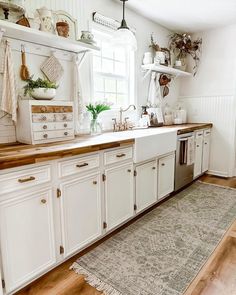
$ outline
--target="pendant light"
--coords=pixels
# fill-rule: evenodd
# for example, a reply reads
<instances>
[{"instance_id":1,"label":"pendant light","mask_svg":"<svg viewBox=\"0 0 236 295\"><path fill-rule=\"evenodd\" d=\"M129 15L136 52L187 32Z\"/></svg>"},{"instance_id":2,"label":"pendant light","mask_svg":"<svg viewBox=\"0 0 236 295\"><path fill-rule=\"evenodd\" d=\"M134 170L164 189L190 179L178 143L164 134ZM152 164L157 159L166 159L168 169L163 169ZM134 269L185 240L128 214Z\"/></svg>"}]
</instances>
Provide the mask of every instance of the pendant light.
<instances>
[{"instance_id":1,"label":"pendant light","mask_svg":"<svg viewBox=\"0 0 236 295\"><path fill-rule=\"evenodd\" d=\"M135 51L137 50L137 42L136 38L134 34L129 28L127 25L125 18L125 2L129 0L121 0L119 1L123 2L123 18L121 24L121 25L118 29L114 34L113 38L113 42L112 42L115 47L124 47L130 50Z\"/></svg>"}]
</instances>

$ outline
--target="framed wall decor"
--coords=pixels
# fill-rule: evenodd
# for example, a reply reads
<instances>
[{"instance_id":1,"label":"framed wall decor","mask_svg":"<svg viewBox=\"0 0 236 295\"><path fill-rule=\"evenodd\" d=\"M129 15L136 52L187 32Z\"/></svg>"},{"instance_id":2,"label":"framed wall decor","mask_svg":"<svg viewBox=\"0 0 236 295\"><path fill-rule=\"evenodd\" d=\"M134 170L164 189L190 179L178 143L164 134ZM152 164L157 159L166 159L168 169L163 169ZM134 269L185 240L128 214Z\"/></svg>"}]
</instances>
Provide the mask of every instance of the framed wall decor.
<instances>
[{"instance_id":1,"label":"framed wall decor","mask_svg":"<svg viewBox=\"0 0 236 295\"><path fill-rule=\"evenodd\" d=\"M72 40L77 40L78 38L78 24L76 19L68 13L65 11L60 10L58 11L53 11L54 23L56 28L56 23L59 22L65 22L69 25L69 29L68 38Z\"/></svg>"}]
</instances>

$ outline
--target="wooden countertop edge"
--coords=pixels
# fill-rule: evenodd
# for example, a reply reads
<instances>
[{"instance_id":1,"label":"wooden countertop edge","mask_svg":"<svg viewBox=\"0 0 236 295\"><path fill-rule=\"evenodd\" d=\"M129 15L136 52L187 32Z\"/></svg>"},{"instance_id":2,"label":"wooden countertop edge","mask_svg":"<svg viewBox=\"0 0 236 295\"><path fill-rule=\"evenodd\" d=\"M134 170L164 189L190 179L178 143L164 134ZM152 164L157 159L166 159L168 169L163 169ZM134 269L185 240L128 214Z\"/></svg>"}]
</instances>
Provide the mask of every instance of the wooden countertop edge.
<instances>
[{"instance_id":1,"label":"wooden countertop edge","mask_svg":"<svg viewBox=\"0 0 236 295\"><path fill-rule=\"evenodd\" d=\"M73 143L75 146L79 142L75 140L71 142L61 142L45 145L38 145L36 146L19 144L19 143L0 145L0 154L4 155L6 152L6 157L2 156L0 159L0 170L38 163L44 162L52 160L56 160L61 158L85 154L99 151L112 148L120 147L124 145L132 145L135 141L132 137L131 139L119 140L114 142L110 142L90 145L82 147L73 147ZM212 128L214 124L208 123L189 123L185 125L175 125L160 127L158 128L170 128L177 129L177 135L182 134L190 132L207 128ZM53 147L57 148L56 150L52 151ZM20 150L25 151L20 154ZM28 150L28 155L24 152Z\"/></svg>"},{"instance_id":2,"label":"wooden countertop edge","mask_svg":"<svg viewBox=\"0 0 236 295\"><path fill-rule=\"evenodd\" d=\"M66 150L57 151L41 152L40 154L40 151L36 153L24 155L20 154L17 154L4 160L0 160L0 170L2 170L21 166L26 165L34 164L48 161L55 160L66 157L74 156L88 153L97 152L102 150L130 145L134 143L134 139L129 139L127 140L118 141L114 142L111 142L99 144L82 147L70 148Z\"/></svg>"}]
</instances>

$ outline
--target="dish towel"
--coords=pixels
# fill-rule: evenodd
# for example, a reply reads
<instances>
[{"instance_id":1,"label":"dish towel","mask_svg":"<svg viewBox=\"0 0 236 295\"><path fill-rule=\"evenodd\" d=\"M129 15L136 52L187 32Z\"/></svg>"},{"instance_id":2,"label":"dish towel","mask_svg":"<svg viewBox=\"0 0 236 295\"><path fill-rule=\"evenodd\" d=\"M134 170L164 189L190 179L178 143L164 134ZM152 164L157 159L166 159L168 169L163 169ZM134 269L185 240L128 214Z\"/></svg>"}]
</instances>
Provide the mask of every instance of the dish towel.
<instances>
[{"instance_id":1,"label":"dish towel","mask_svg":"<svg viewBox=\"0 0 236 295\"><path fill-rule=\"evenodd\" d=\"M194 136L192 136L188 138L187 145L187 165L192 165L194 162Z\"/></svg>"},{"instance_id":2,"label":"dish towel","mask_svg":"<svg viewBox=\"0 0 236 295\"><path fill-rule=\"evenodd\" d=\"M152 72L151 77L149 89L148 98L148 104L150 107L154 107L154 108L159 106L162 102L163 98L162 99L161 89L160 82L159 84L160 73L154 72Z\"/></svg>"},{"instance_id":3,"label":"dish towel","mask_svg":"<svg viewBox=\"0 0 236 295\"><path fill-rule=\"evenodd\" d=\"M83 121L84 105L82 91L82 87L80 79L80 74L79 70L80 66L80 60L78 55L75 55L74 58L74 99L75 117L75 122L77 122L75 128L76 134L80 133L79 132L79 127L82 121Z\"/></svg>"},{"instance_id":4,"label":"dish towel","mask_svg":"<svg viewBox=\"0 0 236 295\"><path fill-rule=\"evenodd\" d=\"M180 143L180 147L179 162L180 165L186 165L187 163L187 149L188 143L187 145L188 140L186 139L179 139Z\"/></svg>"},{"instance_id":5,"label":"dish towel","mask_svg":"<svg viewBox=\"0 0 236 295\"><path fill-rule=\"evenodd\" d=\"M1 110L12 116L12 120L16 123L17 119L17 92L15 79L13 61L11 49L9 41L6 41L5 48L4 68L3 75L2 96L1 106Z\"/></svg>"}]
</instances>

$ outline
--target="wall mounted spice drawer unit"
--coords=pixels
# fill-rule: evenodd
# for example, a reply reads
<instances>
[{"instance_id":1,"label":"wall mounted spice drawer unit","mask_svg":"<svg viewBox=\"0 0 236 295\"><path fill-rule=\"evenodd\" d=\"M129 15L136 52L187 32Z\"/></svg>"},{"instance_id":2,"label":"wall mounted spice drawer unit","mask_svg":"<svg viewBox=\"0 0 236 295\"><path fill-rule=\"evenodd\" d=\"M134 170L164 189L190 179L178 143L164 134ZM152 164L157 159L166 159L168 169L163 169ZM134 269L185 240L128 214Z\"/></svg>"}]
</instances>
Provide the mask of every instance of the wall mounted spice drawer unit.
<instances>
[{"instance_id":1,"label":"wall mounted spice drawer unit","mask_svg":"<svg viewBox=\"0 0 236 295\"><path fill-rule=\"evenodd\" d=\"M128 147L126 148L125 148L114 150L107 152L104 153L104 164L107 165L118 163L120 163L127 160L132 160L133 156L133 147Z\"/></svg>"},{"instance_id":2,"label":"wall mounted spice drawer unit","mask_svg":"<svg viewBox=\"0 0 236 295\"><path fill-rule=\"evenodd\" d=\"M17 141L28 144L38 144L54 142L74 139L74 113L73 102L63 101L49 101L21 100L19 103L19 114L16 129Z\"/></svg>"},{"instance_id":3,"label":"wall mounted spice drawer unit","mask_svg":"<svg viewBox=\"0 0 236 295\"><path fill-rule=\"evenodd\" d=\"M59 176L60 178L68 176L75 175L79 173L87 172L91 170L98 169L100 165L100 159L99 154L95 154L95 155L83 157L77 157L71 160L67 160L61 161L58 164Z\"/></svg>"},{"instance_id":4,"label":"wall mounted spice drawer unit","mask_svg":"<svg viewBox=\"0 0 236 295\"><path fill-rule=\"evenodd\" d=\"M6 173L6 174L0 176L0 195L2 194L20 190L29 188L37 185L44 184L45 184L51 181L51 166L49 165L46 165L38 167L25 169L15 172Z\"/></svg>"}]
</instances>

